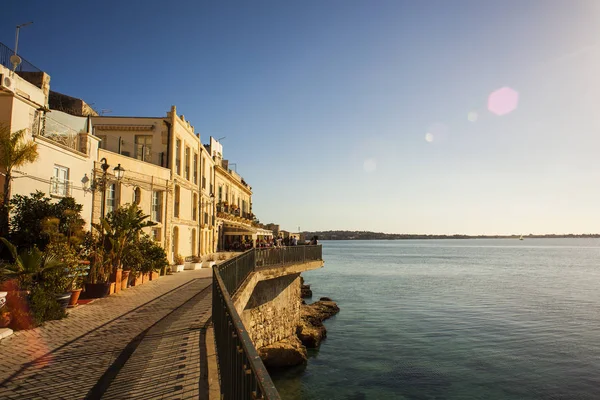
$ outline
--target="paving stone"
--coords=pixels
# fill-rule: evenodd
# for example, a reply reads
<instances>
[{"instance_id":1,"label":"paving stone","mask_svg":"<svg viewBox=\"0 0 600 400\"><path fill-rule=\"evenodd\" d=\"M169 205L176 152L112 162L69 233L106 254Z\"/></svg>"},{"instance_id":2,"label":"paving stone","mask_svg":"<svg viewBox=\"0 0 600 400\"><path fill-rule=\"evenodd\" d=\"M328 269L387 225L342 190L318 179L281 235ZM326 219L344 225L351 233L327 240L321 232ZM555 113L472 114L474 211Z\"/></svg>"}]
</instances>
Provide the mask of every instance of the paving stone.
<instances>
[{"instance_id":1,"label":"paving stone","mask_svg":"<svg viewBox=\"0 0 600 400\"><path fill-rule=\"evenodd\" d=\"M183 272L161 278L157 281L142 285L70 310L69 315L63 320L48 322L42 327L27 331L18 331L0 342L0 352L3 366L0 370L0 398L17 399L84 399L119 399L124 398L135 399L208 398L208 390L200 390L201 367L206 369L206 344L201 342L201 338L206 339L206 327L211 313L211 270L203 269Z\"/></svg>"}]
</instances>

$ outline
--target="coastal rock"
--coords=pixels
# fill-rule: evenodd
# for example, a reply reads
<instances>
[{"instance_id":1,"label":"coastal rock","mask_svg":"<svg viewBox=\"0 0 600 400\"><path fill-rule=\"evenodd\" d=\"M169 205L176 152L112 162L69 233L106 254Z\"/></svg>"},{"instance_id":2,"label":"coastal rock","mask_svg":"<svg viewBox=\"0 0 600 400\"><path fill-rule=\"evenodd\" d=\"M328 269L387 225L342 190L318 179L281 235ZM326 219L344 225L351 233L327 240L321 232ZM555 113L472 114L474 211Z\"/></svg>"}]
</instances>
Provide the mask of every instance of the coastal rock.
<instances>
[{"instance_id":1,"label":"coastal rock","mask_svg":"<svg viewBox=\"0 0 600 400\"><path fill-rule=\"evenodd\" d=\"M320 343L326 336L327 332L322 322L339 312L339 308L335 302L330 300L322 300L309 305L301 305L301 312L300 321L297 330L297 335L298 337L306 347L314 348L318 347Z\"/></svg>"},{"instance_id":2,"label":"coastal rock","mask_svg":"<svg viewBox=\"0 0 600 400\"><path fill-rule=\"evenodd\" d=\"M305 348L297 337L292 336L267 346L258 349L258 353L266 367L272 368L276 368L293 366L305 363L307 360L307 352Z\"/></svg>"},{"instance_id":3,"label":"coastal rock","mask_svg":"<svg viewBox=\"0 0 600 400\"><path fill-rule=\"evenodd\" d=\"M310 289L310 285L301 285L301 298L312 298L312 290Z\"/></svg>"}]
</instances>

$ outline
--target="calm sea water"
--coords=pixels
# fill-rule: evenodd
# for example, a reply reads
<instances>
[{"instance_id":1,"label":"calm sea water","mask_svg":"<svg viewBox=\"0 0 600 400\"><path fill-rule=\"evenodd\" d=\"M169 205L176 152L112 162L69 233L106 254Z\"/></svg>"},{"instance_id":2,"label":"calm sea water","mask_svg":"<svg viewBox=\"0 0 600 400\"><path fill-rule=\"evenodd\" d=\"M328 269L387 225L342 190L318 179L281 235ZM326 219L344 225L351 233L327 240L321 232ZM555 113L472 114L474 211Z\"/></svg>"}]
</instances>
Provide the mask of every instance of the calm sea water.
<instances>
[{"instance_id":1,"label":"calm sea water","mask_svg":"<svg viewBox=\"0 0 600 400\"><path fill-rule=\"evenodd\" d=\"M312 285L315 300L326 295L338 302L342 312L326 322L328 337L319 350L310 352L308 366L272 374L283 399L600 399L600 239L562 239L480 240L375 241L323 241L325 268L304 274L305 280Z\"/></svg>"}]
</instances>

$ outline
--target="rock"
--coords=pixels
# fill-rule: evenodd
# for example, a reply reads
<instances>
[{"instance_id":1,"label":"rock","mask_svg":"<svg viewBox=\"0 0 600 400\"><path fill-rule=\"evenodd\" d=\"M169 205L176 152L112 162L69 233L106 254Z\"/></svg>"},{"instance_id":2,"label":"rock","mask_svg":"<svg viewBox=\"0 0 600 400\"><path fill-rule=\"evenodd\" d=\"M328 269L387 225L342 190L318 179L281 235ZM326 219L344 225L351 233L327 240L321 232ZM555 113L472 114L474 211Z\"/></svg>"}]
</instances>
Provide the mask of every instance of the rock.
<instances>
[{"instance_id":1,"label":"rock","mask_svg":"<svg viewBox=\"0 0 600 400\"><path fill-rule=\"evenodd\" d=\"M267 346L258 349L258 353L266 367L271 368L288 367L302 364L307 361L307 352L305 348L297 337L292 336Z\"/></svg>"},{"instance_id":2,"label":"rock","mask_svg":"<svg viewBox=\"0 0 600 400\"><path fill-rule=\"evenodd\" d=\"M331 302L332 300L331 298L327 297L322 297L321 296L320 301L327 301Z\"/></svg>"},{"instance_id":3,"label":"rock","mask_svg":"<svg viewBox=\"0 0 600 400\"><path fill-rule=\"evenodd\" d=\"M312 298L312 290L310 289L310 285L301 285L301 298Z\"/></svg>"},{"instance_id":4,"label":"rock","mask_svg":"<svg viewBox=\"0 0 600 400\"><path fill-rule=\"evenodd\" d=\"M322 322L339 312L339 308L335 302L322 300L309 305L301 305L301 311L300 322L297 328L297 335L304 345L311 348L318 347L320 343L326 336L326 329Z\"/></svg>"}]
</instances>

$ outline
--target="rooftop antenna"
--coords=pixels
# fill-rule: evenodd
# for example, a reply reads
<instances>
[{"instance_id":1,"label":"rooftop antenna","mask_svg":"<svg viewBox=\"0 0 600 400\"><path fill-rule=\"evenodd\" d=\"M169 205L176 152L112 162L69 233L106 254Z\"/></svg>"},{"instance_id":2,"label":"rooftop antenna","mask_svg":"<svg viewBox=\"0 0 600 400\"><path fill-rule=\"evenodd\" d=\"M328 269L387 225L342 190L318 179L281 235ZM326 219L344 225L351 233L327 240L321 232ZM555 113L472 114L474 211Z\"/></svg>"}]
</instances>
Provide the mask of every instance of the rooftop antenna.
<instances>
[{"instance_id":1,"label":"rooftop antenna","mask_svg":"<svg viewBox=\"0 0 600 400\"><path fill-rule=\"evenodd\" d=\"M22 60L17 54L18 48L18 44L19 34L20 28L24 27L33 23L33 21L29 21L31 22L24 23L16 26L16 36L14 54L10 57L10 61L13 66L13 72L16 71L17 67L21 64Z\"/></svg>"},{"instance_id":2,"label":"rooftop antenna","mask_svg":"<svg viewBox=\"0 0 600 400\"><path fill-rule=\"evenodd\" d=\"M100 113L101 116L104 116L105 114L112 113L112 110L108 109L102 109Z\"/></svg>"},{"instance_id":3,"label":"rooftop antenna","mask_svg":"<svg viewBox=\"0 0 600 400\"><path fill-rule=\"evenodd\" d=\"M224 136L216 140L220 142L222 140L226 138L226 136Z\"/></svg>"}]
</instances>

